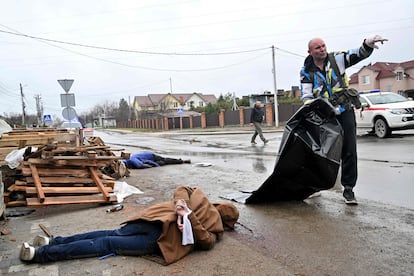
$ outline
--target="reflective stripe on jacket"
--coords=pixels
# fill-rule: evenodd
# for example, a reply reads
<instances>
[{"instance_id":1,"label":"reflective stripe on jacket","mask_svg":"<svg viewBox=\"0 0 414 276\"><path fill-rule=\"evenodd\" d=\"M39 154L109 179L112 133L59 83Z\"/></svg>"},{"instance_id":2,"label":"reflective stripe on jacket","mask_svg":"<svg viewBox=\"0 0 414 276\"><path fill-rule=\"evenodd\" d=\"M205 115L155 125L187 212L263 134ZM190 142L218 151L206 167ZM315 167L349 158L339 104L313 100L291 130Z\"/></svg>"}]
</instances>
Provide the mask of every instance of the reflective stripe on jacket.
<instances>
[{"instance_id":1,"label":"reflective stripe on jacket","mask_svg":"<svg viewBox=\"0 0 414 276\"><path fill-rule=\"evenodd\" d=\"M300 71L301 93L301 98L304 102L319 96L328 98L333 93L342 89L340 86L339 77L335 73L327 56L325 63L324 72L315 65L311 56L308 56L305 60L304 65ZM345 85L348 86L348 79L345 73L345 69L353 65L370 56L373 51L373 49L363 43L361 47L346 51L334 52L334 57L341 75L344 76ZM313 76L313 83L312 80L312 74Z\"/></svg>"}]
</instances>

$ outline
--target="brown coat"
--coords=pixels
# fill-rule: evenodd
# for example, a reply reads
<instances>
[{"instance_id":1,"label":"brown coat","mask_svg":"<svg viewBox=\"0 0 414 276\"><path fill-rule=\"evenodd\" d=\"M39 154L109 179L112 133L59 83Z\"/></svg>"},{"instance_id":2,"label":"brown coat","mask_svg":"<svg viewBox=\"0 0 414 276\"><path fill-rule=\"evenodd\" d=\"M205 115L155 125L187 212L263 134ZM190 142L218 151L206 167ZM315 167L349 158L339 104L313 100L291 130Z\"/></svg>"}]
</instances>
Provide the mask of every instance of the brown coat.
<instances>
[{"instance_id":1,"label":"brown coat","mask_svg":"<svg viewBox=\"0 0 414 276\"><path fill-rule=\"evenodd\" d=\"M174 201L156 204L142 211L141 213L127 221L128 222L139 220L152 221L157 221L162 223L162 233L157 241L162 254L163 260L157 260L162 264L167 265L179 260L188 254L193 250L193 245L188 245L184 246L181 244L182 240L182 234L178 227L176 222L177 218L175 211L175 202L179 199L184 199L188 207L192 212L188 217L191 222L194 236L195 248L202 249L211 249L217 241L221 239L224 231L220 215L218 211L209 201L203 192L198 188L194 188L179 186L174 193Z\"/></svg>"}]
</instances>

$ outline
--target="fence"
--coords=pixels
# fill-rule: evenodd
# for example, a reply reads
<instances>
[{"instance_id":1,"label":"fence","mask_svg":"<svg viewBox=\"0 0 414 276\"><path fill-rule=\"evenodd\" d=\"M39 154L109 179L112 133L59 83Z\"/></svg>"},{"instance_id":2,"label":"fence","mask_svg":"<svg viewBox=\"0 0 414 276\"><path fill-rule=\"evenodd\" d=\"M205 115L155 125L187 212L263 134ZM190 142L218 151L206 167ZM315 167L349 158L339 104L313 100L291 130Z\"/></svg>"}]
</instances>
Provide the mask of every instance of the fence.
<instances>
[{"instance_id":1,"label":"fence","mask_svg":"<svg viewBox=\"0 0 414 276\"><path fill-rule=\"evenodd\" d=\"M235 111L229 110L228 111L222 110L217 114L211 114L207 115L203 113L199 116L189 115L191 116L157 117L150 119L133 120L125 122L117 122L117 128L131 128L154 129L161 129L165 130L172 129L183 129L217 127L223 128L226 126L244 126L250 123L250 119L252 108L248 107L241 107L240 109ZM282 104L278 106L279 123L285 122L300 108L301 104ZM268 126L274 125L275 121L275 114L274 105L271 103L265 105L265 119L264 123Z\"/></svg>"}]
</instances>

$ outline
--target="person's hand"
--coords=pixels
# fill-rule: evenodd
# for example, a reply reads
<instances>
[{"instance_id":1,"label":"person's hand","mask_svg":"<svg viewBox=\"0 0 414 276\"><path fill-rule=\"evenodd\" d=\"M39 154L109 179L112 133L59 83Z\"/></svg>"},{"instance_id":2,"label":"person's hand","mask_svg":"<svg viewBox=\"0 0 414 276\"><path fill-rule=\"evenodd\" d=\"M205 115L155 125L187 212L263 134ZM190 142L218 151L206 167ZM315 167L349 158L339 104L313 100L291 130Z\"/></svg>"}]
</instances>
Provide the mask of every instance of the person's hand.
<instances>
[{"instance_id":1,"label":"person's hand","mask_svg":"<svg viewBox=\"0 0 414 276\"><path fill-rule=\"evenodd\" d=\"M253 123L249 123L250 126L253 126Z\"/></svg>"},{"instance_id":2,"label":"person's hand","mask_svg":"<svg viewBox=\"0 0 414 276\"><path fill-rule=\"evenodd\" d=\"M177 215L177 224L178 228L182 233L183 231L184 226L183 221L183 216L191 212L191 211L188 207L185 200L181 199L179 200L177 200L175 206L175 211Z\"/></svg>"},{"instance_id":3,"label":"person's hand","mask_svg":"<svg viewBox=\"0 0 414 276\"><path fill-rule=\"evenodd\" d=\"M366 38L365 40L365 44L370 47L373 48L374 48L378 49L379 47L374 43L381 42L382 45L384 41L388 41L389 40L381 37L382 36L376 35L374 37Z\"/></svg>"},{"instance_id":4,"label":"person's hand","mask_svg":"<svg viewBox=\"0 0 414 276\"><path fill-rule=\"evenodd\" d=\"M185 200L181 199L179 200L177 200L175 206L175 211L177 215L182 217L186 214L190 212L190 211L187 205Z\"/></svg>"}]
</instances>

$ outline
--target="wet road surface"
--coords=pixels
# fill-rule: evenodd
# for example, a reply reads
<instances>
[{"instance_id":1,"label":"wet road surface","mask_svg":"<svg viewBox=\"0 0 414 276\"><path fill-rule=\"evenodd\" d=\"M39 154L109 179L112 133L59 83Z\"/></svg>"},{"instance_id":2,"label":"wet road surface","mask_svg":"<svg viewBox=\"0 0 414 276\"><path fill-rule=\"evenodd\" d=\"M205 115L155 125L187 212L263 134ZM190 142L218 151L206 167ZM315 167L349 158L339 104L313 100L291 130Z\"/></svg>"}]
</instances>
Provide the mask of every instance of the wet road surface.
<instances>
[{"instance_id":1,"label":"wet road surface","mask_svg":"<svg viewBox=\"0 0 414 276\"><path fill-rule=\"evenodd\" d=\"M236 169L250 172L257 175L257 181L242 189L250 191L260 186L263 182L273 171L283 131L271 132L265 135L271 142L265 146L260 142L256 145L249 144L251 133L247 131L226 133L225 131L216 133L209 132L197 133L179 132L151 134L125 133L107 131L98 132L105 142L126 148L132 153L144 150L150 150L158 154L192 159L193 163L202 162L211 163L229 170ZM355 191L358 197L414 209L414 186L412 182L414 178L414 132L407 131L403 132L395 132L389 139L380 139L374 136L359 134L358 139L358 158L359 176ZM341 186L337 183L337 190Z\"/></svg>"},{"instance_id":2,"label":"wet road surface","mask_svg":"<svg viewBox=\"0 0 414 276\"><path fill-rule=\"evenodd\" d=\"M75 205L69 206L44 206L25 216L13 217L0 224L12 234L0 236L0 275L203 275L298 275L302 276L315 275L412 275L414 262L414 209L403 206L412 206L411 181L413 177L412 147L414 135L394 136L390 139L382 140L367 135L358 138L360 175L356 190L360 205L352 206L344 205L340 184L327 191L323 191L321 196L306 200L259 205L247 205L234 202L241 213L234 232L225 232L223 240L216 245L213 250L194 252L178 262L166 267L142 258L125 256L118 256L105 259L91 258L53 263L44 265L23 263L17 258L22 241L28 241L38 234L42 234L39 224L45 224L54 235L66 235L100 229L113 229L150 204L172 199L172 193L177 185L199 186L212 201L223 200L221 196L244 190L256 190L272 172L282 132L269 131L264 134L271 142L265 146L260 143L254 146L250 145L250 131L226 131L211 133L178 133L174 132L143 134L125 134L112 131L96 132L105 142L115 148L125 148L132 153L144 150L151 150L164 156L191 159L193 164L172 165L142 170L131 170L131 176L123 180L142 190L144 194L132 195L124 200L124 208L119 212L107 213L108 206ZM212 163L209 167L196 166L197 163Z\"/></svg>"}]
</instances>

